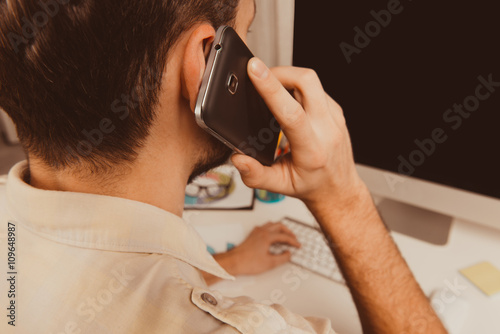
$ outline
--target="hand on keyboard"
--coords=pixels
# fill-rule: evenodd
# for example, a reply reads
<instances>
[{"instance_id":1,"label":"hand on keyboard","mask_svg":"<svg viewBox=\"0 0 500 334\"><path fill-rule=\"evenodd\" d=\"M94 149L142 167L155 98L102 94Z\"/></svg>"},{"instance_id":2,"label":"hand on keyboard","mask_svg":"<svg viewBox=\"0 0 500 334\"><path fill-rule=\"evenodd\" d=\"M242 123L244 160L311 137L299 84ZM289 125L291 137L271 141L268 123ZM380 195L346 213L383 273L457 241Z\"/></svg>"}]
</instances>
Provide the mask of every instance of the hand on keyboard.
<instances>
[{"instance_id":1,"label":"hand on keyboard","mask_svg":"<svg viewBox=\"0 0 500 334\"><path fill-rule=\"evenodd\" d=\"M250 234L244 242L227 252L225 256L231 256L236 262L234 267L235 271L229 273L236 275L250 275L262 273L289 261L291 256L291 252L284 252L277 255L269 253L270 246L276 243L286 244L291 249L299 249L301 245L292 231L283 224L279 223L269 223L255 228Z\"/></svg>"},{"instance_id":2,"label":"hand on keyboard","mask_svg":"<svg viewBox=\"0 0 500 334\"><path fill-rule=\"evenodd\" d=\"M281 243L274 243L268 251L272 254L281 254L287 251L291 252L291 262L328 278L338 283L345 284L344 279L338 267L330 249L322 232L318 229L292 219L284 217L281 222L292 232L293 232L302 246L301 248L290 247L289 245Z\"/></svg>"}]
</instances>

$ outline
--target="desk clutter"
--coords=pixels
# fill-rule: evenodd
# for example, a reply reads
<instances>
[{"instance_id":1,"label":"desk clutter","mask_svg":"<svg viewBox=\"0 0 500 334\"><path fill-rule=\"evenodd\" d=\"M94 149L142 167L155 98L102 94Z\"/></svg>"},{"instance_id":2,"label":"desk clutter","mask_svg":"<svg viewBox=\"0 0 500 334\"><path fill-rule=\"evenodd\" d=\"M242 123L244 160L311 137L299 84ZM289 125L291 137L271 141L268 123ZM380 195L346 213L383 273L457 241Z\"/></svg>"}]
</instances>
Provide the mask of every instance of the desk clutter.
<instances>
[{"instance_id":1,"label":"desk clutter","mask_svg":"<svg viewBox=\"0 0 500 334\"><path fill-rule=\"evenodd\" d=\"M195 178L191 183L187 185L185 193L185 210L240 210L244 209L251 210L254 204L254 193L253 189L247 187L243 182L237 169L232 164L226 164L209 171Z\"/></svg>"}]
</instances>

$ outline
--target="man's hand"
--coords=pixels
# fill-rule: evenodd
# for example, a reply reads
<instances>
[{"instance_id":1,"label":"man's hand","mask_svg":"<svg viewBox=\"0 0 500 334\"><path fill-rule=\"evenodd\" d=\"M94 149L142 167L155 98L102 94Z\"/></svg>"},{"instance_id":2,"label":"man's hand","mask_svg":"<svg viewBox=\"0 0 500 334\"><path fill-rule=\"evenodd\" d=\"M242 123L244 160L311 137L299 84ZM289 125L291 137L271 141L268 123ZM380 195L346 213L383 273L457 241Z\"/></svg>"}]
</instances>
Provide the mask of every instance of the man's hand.
<instances>
[{"instance_id":1,"label":"man's hand","mask_svg":"<svg viewBox=\"0 0 500 334\"><path fill-rule=\"evenodd\" d=\"M301 246L296 237L287 227L280 223L268 223L262 226L257 227L253 230L244 242L227 253L239 261L234 274L239 275L246 275L259 274L289 261L291 256L289 250L279 255L274 255L269 252L270 246L275 243L285 243L297 247Z\"/></svg>"},{"instance_id":2,"label":"man's hand","mask_svg":"<svg viewBox=\"0 0 500 334\"><path fill-rule=\"evenodd\" d=\"M283 253L278 255L274 255L269 252L270 246L275 243L285 243L297 247L301 246L296 237L287 227L280 223L272 223L270 222L262 226L256 227L249 235L244 242L227 252L214 255L217 262L229 273L234 276L243 275L252 275L259 274L274 268L289 261L291 255L289 251ZM215 277L207 273L203 273L206 282L209 286L219 280Z\"/></svg>"},{"instance_id":3,"label":"man's hand","mask_svg":"<svg viewBox=\"0 0 500 334\"><path fill-rule=\"evenodd\" d=\"M259 59L255 58L249 62L249 74L256 88L272 111L282 128L290 143L292 152L270 167L264 167L254 159L243 155L234 155L232 161L239 170L245 183L250 187L263 189L299 198L308 204L324 201L325 197L339 196L347 198L356 193L363 185L356 172L350 140L342 110L334 100L324 92L319 78L313 70L293 67L279 67L269 70ZM293 90L295 99L290 95L286 89Z\"/></svg>"}]
</instances>

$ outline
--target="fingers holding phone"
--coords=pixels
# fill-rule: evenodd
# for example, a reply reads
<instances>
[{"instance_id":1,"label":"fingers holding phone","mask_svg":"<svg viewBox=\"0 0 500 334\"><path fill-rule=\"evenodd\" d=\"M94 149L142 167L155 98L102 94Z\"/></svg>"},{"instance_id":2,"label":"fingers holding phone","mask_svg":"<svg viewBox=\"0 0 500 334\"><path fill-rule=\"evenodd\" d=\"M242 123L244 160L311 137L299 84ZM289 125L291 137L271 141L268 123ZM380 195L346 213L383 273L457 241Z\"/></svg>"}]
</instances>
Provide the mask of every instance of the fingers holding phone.
<instances>
[{"instance_id":1,"label":"fingers holding phone","mask_svg":"<svg viewBox=\"0 0 500 334\"><path fill-rule=\"evenodd\" d=\"M356 171L353 157L351 144L342 110L338 104L325 92L318 77L312 70L293 67L278 67L270 71L259 58L252 58L248 64L248 73L253 84L281 126L290 143L291 152L270 167L265 167L250 157L241 155L233 155L233 162L242 174L242 178L247 185L299 198L307 202L315 202L327 196L342 195L362 184ZM295 100L286 89L294 91Z\"/></svg>"}]
</instances>

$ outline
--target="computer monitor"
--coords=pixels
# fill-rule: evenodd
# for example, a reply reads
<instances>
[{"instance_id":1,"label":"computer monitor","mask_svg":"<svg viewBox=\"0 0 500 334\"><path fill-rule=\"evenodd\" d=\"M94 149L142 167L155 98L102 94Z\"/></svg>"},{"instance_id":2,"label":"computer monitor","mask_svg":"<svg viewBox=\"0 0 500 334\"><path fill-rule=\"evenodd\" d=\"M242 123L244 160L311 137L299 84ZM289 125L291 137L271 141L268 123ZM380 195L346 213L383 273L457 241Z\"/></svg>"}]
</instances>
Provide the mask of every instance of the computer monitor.
<instances>
[{"instance_id":1,"label":"computer monitor","mask_svg":"<svg viewBox=\"0 0 500 334\"><path fill-rule=\"evenodd\" d=\"M355 158L361 175L373 193L382 197L448 216L460 218L500 229L500 90L500 49L498 45L500 22L495 2L487 0L461 1L443 0L439 1L383 0L355 1L350 0L314 1L296 0L294 50L294 65L316 69L324 88L343 108L352 140ZM430 215L420 221L431 221Z\"/></svg>"}]
</instances>

